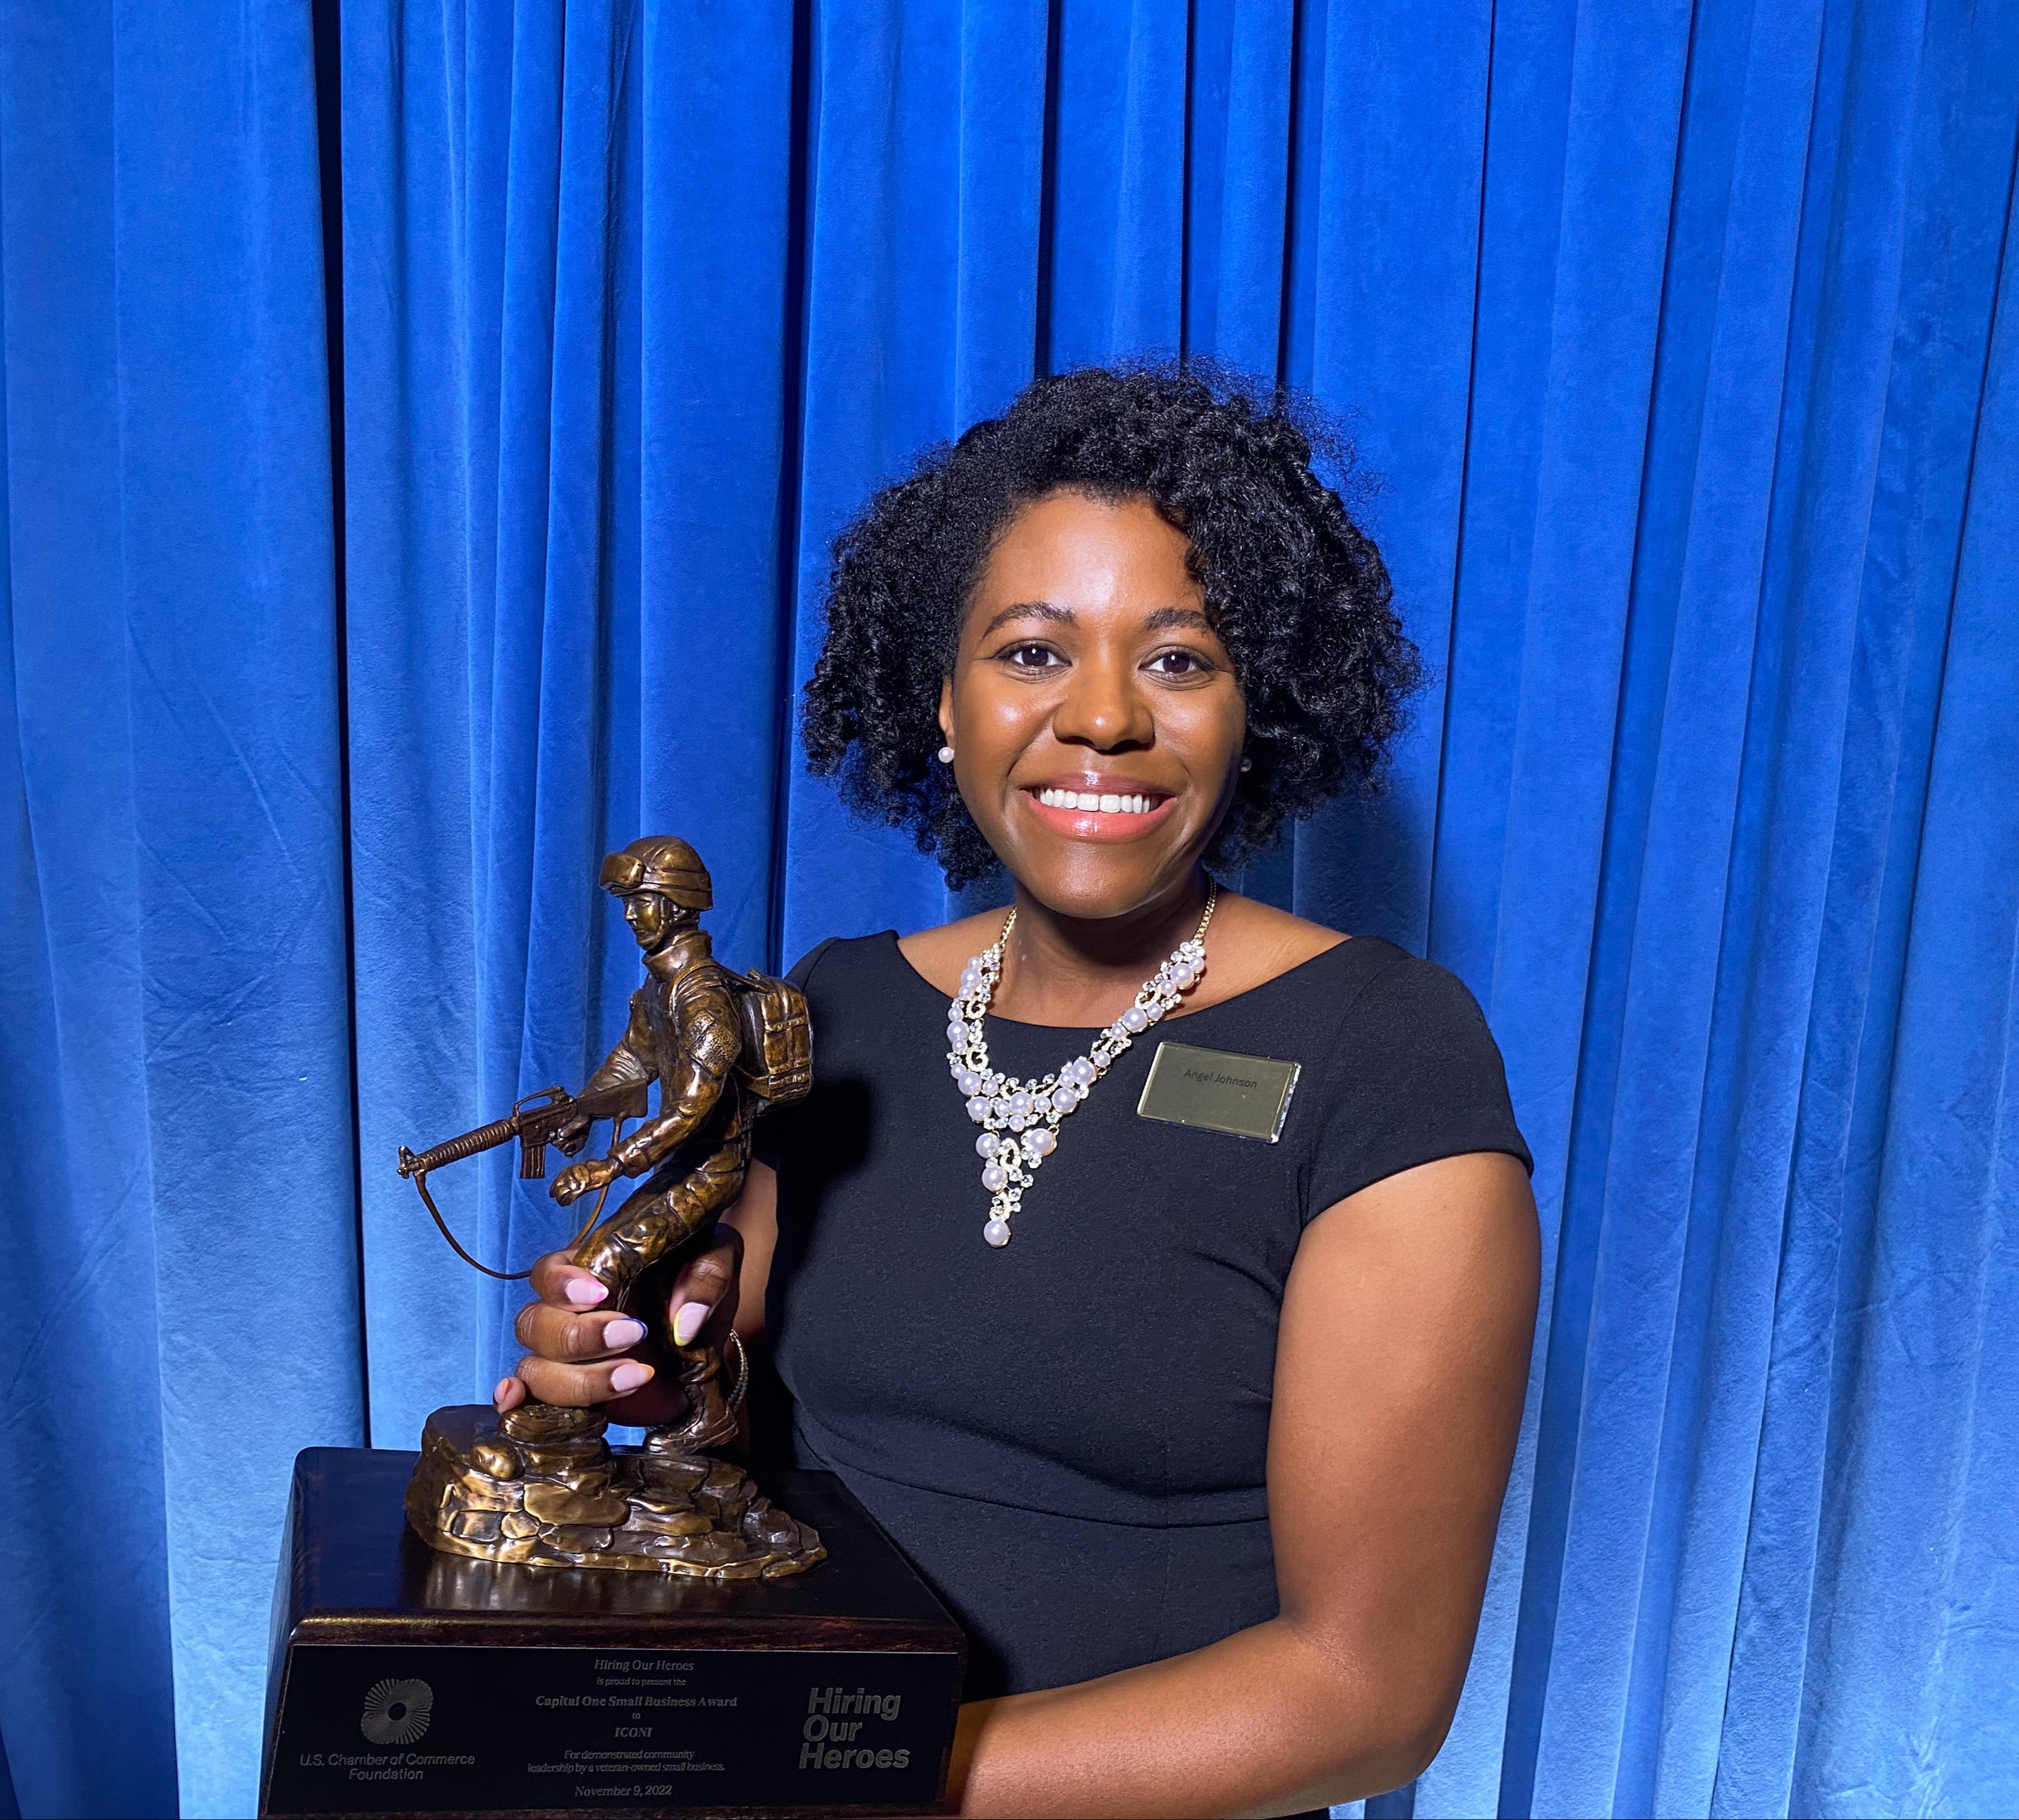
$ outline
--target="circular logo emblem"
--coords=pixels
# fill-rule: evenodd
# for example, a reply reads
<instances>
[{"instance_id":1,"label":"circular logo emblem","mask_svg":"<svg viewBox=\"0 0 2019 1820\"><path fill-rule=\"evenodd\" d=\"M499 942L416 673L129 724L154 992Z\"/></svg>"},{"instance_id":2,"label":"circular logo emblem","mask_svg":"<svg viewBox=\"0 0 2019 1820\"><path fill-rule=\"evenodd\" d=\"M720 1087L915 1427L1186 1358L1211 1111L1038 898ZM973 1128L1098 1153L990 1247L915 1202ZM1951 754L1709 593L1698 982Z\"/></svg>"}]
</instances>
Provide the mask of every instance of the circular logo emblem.
<instances>
[{"instance_id":1,"label":"circular logo emblem","mask_svg":"<svg viewBox=\"0 0 2019 1820\"><path fill-rule=\"evenodd\" d=\"M429 1728L433 1698L431 1688L424 1680L386 1678L374 1684L367 1692L360 1724L363 1735L374 1745L404 1746L419 1740Z\"/></svg>"}]
</instances>

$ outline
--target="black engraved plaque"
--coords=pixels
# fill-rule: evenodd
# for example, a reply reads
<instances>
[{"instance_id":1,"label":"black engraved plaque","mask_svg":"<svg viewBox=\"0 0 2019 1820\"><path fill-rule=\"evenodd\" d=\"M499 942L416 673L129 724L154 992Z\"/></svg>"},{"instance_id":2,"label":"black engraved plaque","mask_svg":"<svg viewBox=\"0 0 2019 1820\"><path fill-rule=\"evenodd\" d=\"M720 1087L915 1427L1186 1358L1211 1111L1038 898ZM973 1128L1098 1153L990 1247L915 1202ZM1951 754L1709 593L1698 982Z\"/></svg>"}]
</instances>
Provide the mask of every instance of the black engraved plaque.
<instances>
[{"instance_id":1,"label":"black engraved plaque","mask_svg":"<svg viewBox=\"0 0 2019 1820\"><path fill-rule=\"evenodd\" d=\"M964 1666L964 1640L927 1587L831 1474L759 1474L765 1491L819 1529L831 1558L806 1573L778 1581L716 1585L660 1575L506 1566L435 1554L406 1529L401 1502L415 1455L390 1451L310 1449L298 1460L276 1608L262 1812L270 1814L582 1814L921 1812L939 1803Z\"/></svg>"}]
</instances>

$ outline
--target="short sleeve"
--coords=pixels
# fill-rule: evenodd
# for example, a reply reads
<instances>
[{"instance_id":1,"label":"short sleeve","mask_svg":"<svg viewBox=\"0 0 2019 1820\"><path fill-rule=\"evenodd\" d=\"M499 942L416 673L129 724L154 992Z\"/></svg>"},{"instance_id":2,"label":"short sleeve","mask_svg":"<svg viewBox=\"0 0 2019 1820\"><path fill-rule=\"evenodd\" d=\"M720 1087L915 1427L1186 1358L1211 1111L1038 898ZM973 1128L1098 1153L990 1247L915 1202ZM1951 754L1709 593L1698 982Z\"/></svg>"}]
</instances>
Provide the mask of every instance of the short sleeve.
<instances>
[{"instance_id":1,"label":"short sleeve","mask_svg":"<svg viewBox=\"0 0 2019 1820\"><path fill-rule=\"evenodd\" d=\"M1442 968L1398 952L1396 959L1368 982L1345 1008L1333 1049L1314 1086L1321 1097L1303 1216L1307 1220L1371 1184L1408 1169L1452 1156L1482 1151L1509 1153L1532 1172L1532 1159L1514 1120L1500 1052L1475 999L1462 982Z\"/></svg>"},{"instance_id":2,"label":"short sleeve","mask_svg":"<svg viewBox=\"0 0 2019 1820\"><path fill-rule=\"evenodd\" d=\"M770 1107L757 1119L751 1142L754 1159L776 1169L779 1156L790 1147L794 1127L807 1102L804 1099L781 1106ZM787 980L809 999L816 1065L819 1051L819 1017L811 982L820 963L837 939L829 937L803 957L788 973Z\"/></svg>"}]
</instances>

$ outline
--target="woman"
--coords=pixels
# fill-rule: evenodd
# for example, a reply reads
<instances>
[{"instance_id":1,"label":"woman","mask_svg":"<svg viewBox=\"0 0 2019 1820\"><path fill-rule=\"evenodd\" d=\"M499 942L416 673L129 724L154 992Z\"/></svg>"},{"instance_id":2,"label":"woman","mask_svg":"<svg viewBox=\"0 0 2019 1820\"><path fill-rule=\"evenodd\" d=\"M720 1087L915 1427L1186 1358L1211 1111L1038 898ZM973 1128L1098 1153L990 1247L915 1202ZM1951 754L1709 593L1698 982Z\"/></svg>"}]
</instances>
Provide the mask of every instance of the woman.
<instances>
[{"instance_id":1,"label":"woman","mask_svg":"<svg viewBox=\"0 0 2019 1820\"><path fill-rule=\"evenodd\" d=\"M1497 1051L1471 998L1452 977L1379 939L1347 936L1213 886L1291 817L1376 776L1415 672L1377 552L1311 469L1310 443L1289 414L1191 377L1088 371L1045 381L879 497L837 545L825 649L807 693L807 750L857 809L909 827L957 885L1006 869L1014 904L912 935L826 943L799 965L818 1036L814 1096L761 1127L760 1156L720 1244L683 1271L666 1312L681 1341L710 1322L768 1347L791 1395L800 1460L839 1472L962 1618L974 1652L951 1791L969 1814L1280 1815L1382 1791L1417 1775L1439 1748L1463 1684L1519 1419L1538 1290L1536 1221ZM641 1323L593 1308L602 1286L551 1255L518 1327L529 1351L498 1399L607 1403L618 1420L663 1420ZM1263 1081L1252 1106L1202 1126L1144 1085L1167 1040L1206 1081ZM1260 1057L1299 1065L1287 1107L1274 1104Z\"/></svg>"}]
</instances>

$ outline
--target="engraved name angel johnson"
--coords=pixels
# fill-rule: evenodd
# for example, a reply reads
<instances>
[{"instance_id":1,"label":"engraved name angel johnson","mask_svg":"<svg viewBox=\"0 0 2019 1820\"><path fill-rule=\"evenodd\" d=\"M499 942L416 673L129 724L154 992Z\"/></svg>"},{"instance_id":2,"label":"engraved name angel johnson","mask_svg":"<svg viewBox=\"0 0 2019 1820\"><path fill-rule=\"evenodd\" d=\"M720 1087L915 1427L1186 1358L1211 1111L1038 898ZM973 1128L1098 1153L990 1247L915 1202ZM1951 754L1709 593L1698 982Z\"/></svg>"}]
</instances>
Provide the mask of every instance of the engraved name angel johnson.
<instances>
[{"instance_id":1,"label":"engraved name angel johnson","mask_svg":"<svg viewBox=\"0 0 2019 1820\"><path fill-rule=\"evenodd\" d=\"M1207 1084L1228 1085L1249 1091L1259 1090L1263 1084L1259 1078L1187 1066L1182 1070L1186 1079Z\"/></svg>"}]
</instances>

